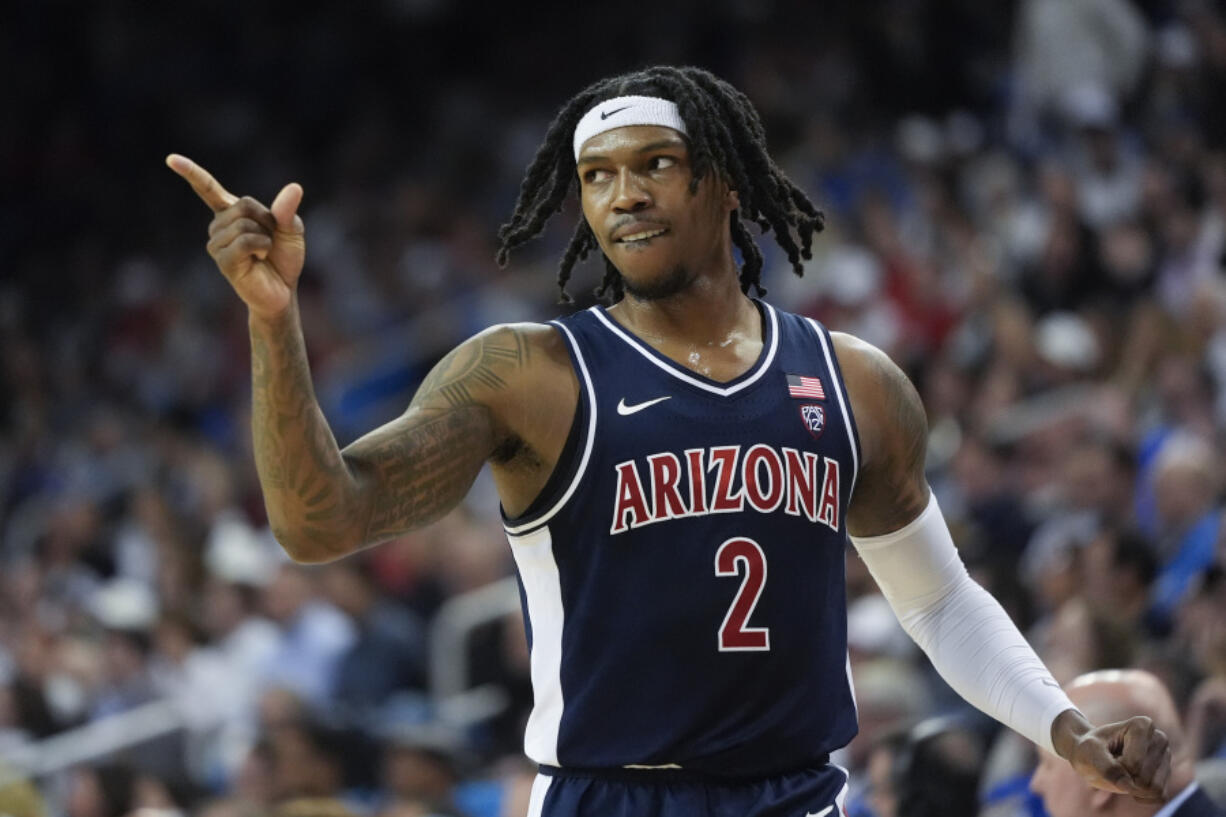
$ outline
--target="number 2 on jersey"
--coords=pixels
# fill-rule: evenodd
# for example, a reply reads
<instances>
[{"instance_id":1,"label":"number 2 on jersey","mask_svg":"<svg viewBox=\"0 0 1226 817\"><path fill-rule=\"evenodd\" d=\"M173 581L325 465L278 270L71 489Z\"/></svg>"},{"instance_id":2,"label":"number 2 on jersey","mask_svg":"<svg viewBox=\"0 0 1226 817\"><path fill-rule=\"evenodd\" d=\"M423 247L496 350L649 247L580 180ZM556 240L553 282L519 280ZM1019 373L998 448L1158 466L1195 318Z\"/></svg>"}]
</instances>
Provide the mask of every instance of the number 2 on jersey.
<instances>
[{"instance_id":1,"label":"number 2 on jersey","mask_svg":"<svg viewBox=\"0 0 1226 817\"><path fill-rule=\"evenodd\" d=\"M717 549L715 557L715 572L717 577L738 576L744 567L744 578L718 632L718 651L770 651L769 627L747 627L746 623L752 615L765 585L767 570L765 554L761 547L752 539L737 537L726 541Z\"/></svg>"}]
</instances>

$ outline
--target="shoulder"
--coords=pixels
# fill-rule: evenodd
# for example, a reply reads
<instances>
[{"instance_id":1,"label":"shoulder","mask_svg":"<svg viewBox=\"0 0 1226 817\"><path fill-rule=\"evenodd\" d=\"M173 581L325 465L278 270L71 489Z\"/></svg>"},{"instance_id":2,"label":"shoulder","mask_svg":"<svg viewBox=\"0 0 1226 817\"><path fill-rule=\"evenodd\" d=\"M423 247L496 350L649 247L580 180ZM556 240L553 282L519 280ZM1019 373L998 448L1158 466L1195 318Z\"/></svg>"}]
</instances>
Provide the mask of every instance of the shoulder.
<instances>
[{"instance_id":1,"label":"shoulder","mask_svg":"<svg viewBox=\"0 0 1226 817\"><path fill-rule=\"evenodd\" d=\"M538 369L552 370L559 366L570 367L565 341L558 330L549 324L523 322L493 325L469 338L454 349L448 356L457 358L462 368L486 369L496 379L503 380L505 385L509 385L508 378L518 379L536 373Z\"/></svg>"},{"instance_id":2,"label":"shoulder","mask_svg":"<svg viewBox=\"0 0 1226 817\"><path fill-rule=\"evenodd\" d=\"M534 361L540 363L549 362L567 364L569 360L565 341L557 328L547 323L520 322L493 325L477 334L463 344L497 352L519 363Z\"/></svg>"},{"instance_id":3,"label":"shoulder","mask_svg":"<svg viewBox=\"0 0 1226 817\"><path fill-rule=\"evenodd\" d=\"M492 409L532 401L543 383L567 383L572 378L564 342L554 328L546 324L526 323L510 323L491 326L462 342L443 357L425 378L412 403L423 408L430 406L456 408L467 405L482 405Z\"/></svg>"},{"instance_id":4,"label":"shoulder","mask_svg":"<svg viewBox=\"0 0 1226 817\"><path fill-rule=\"evenodd\" d=\"M866 461L872 461L874 452L896 435L903 435L909 438L916 434L927 435L926 414L916 388L900 367L884 352L870 343L849 334L832 332L831 337L847 391L862 437L861 443Z\"/></svg>"},{"instance_id":5,"label":"shoulder","mask_svg":"<svg viewBox=\"0 0 1226 817\"><path fill-rule=\"evenodd\" d=\"M929 495L923 473L927 443L927 417L917 390L899 366L877 347L851 335L832 331L831 336L859 433L863 461L849 516L849 527L854 535L865 536L889 532L903 526L921 512Z\"/></svg>"}]
</instances>

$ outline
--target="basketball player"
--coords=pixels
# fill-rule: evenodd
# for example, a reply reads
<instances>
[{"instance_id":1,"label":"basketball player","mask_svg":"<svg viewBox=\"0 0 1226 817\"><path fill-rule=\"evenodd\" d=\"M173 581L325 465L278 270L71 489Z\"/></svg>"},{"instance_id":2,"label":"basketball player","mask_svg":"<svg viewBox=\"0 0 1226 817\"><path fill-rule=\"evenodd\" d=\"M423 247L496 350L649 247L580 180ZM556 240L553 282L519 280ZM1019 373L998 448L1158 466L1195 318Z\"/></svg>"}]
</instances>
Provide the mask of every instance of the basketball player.
<instances>
[{"instance_id":1,"label":"basketball player","mask_svg":"<svg viewBox=\"0 0 1226 817\"><path fill-rule=\"evenodd\" d=\"M294 292L305 256L299 185L286 185L269 207L231 194L198 165L173 154L167 161L215 212L207 249L249 309L253 357L254 447L272 530L291 557L307 563L331 560L436 520L460 502L484 462L491 465L523 591L535 699L525 738L527 755L540 765L530 815L768 815L820 817L841 809L847 775L827 760L857 732L847 658L843 560L848 533L903 623L949 682L968 700L1066 761L1095 786L1140 797L1160 797L1170 767L1165 737L1144 717L1093 728L1061 691L996 602L968 577L923 474L927 422L917 392L880 350L746 295L757 286L763 259L746 225L772 230L798 275L823 217L770 159L758 115L745 95L703 70L661 67L596 83L563 106L528 171L514 213L500 232L500 258L538 233L576 188L584 212L560 266L562 295L573 264L598 249L607 263L601 291L616 302L549 323L496 326L459 345L432 370L401 417L339 450L314 397Z\"/></svg>"},{"instance_id":2,"label":"basketball player","mask_svg":"<svg viewBox=\"0 0 1226 817\"><path fill-rule=\"evenodd\" d=\"M1167 796L1158 801L1139 802L1112 792L1092 788L1062 760L1046 752L1040 752L1040 762L1031 780L1031 789L1043 799L1047 812L1053 817L1081 817L1094 814L1104 817L1226 817L1225 813L1200 789L1195 778L1195 762L1184 741L1178 711L1168 689L1155 675L1139 670L1102 670L1082 675L1072 681L1068 689L1070 697L1086 714L1098 720L1113 720L1133 714L1146 714L1169 737L1173 758Z\"/></svg>"}]
</instances>

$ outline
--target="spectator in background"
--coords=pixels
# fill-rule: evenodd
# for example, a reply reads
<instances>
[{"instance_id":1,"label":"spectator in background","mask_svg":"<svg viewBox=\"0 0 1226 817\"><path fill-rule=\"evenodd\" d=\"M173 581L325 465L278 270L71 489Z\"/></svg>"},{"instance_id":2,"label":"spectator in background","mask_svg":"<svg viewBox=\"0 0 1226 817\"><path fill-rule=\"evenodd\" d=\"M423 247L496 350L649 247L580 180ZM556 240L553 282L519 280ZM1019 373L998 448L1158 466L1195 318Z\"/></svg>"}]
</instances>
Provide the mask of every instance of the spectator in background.
<instances>
[{"instance_id":1,"label":"spectator in background","mask_svg":"<svg viewBox=\"0 0 1226 817\"><path fill-rule=\"evenodd\" d=\"M1146 617L1149 608L1153 582L1157 574L1158 565L1153 547L1144 537L1134 530L1105 526L1084 550L1085 596L1097 610L1107 612L1126 629L1147 632L1150 636L1158 634Z\"/></svg>"},{"instance_id":2,"label":"spectator in background","mask_svg":"<svg viewBox=\"0 0 1226 817\"><path fill-rule=\"evenodd\" d=\"M1182 608L1176 637L1184 645L1202 679L1191 695L1186 709L1189 750L1196 759L1216 760L1224 784L1226 784L1226 574L1220 561L1207 571L1200 586Z\"/></svg>"},{"instance_id":3,"label":"spectator in background","mask_svg":"<svg viewBox=\"0 0 1226 817\"><path fill-rule=\"evenodd\" d=\"M351 709L353 717L371 713L397 691L424 688L425 638L420 621L405 607L388 597L379 594L368 573L368 564L356 558L330 564L321 572L322 593L336 608L348 616L356 625L356 638L340 658L333 696L337 702Z\"/></svg>"},{"instance_id":4,"label":"spectator in background","mask_svg":"<svg viewBox=\"0 0 1226 817\"><path fill-rule=\"evenodd\" d=\"M336 799L341 796L344 786L344 746L340 734L316 722L303 720L275 725L269 732L272 792L274 802L285 802L301 798L322 799Z\"/></svg>"},{"instance_id":5,"label":"spectator in background","mask_svg":"<svg viewBox=\"0 0 1226 817\"><path fill-rule=\"evenodd\" d=\"M223 538L206 553L205 562L208 573L201 591L201 625L223 670L214 691L220 706L216 733L208 744L200 748L200 770L204 778L221 785L232 780L258 736L257 705L271 666L280 644L280 634L275 624L259 612L262 589L272 578L277 565L264 557L256 542L250 538Z\"/></svg>"},{"instance_id":6,"label":"spectator in background","mask_svg":"<svg viewBox=\"0 0 1226 817\"><path fill-rule=\"evenodd\" d=\"M144 809L156 811L163 817L182 817L185 805L197 794L187 786L173 786L158 777L123 763L106 763L101 765L76 768L71 775L64 812L66 817L129 817Z\"/></svg>"},{"instance_id":7,"label":"spectator in background","mask_svg":"<svg viewBox=\"0 0 1226 817\"><path fill-rule=\"evenodd\" d=\"M1211 445L1206 441L1187 434L1175 434L1164 443L1153 468L1153 482L1158 524L1158 543L1160 567L1154 588L1153 613L1168 620L1197 577L1213 562L1222 515L1218 502L1220 476Z\"/></svg>"},{"instance_id":8,"label":"spectator in background","mask_svg":"<svg viewBox=\"0 0 1226 817\"><path fill-rule=\"evenodd\" d=\"M101 685L94 695L92 717L97 718L125 711L156 699L157 691L149 671L148 661L152 647L152 631L158 615L158 602L148 587L134 580L116 579L101 587L91 598L90 607L96 621L104 630L104 673Z\"/></svg>"},{"instance_id":9,"label":"spectator in background","mask_svg":"<svg viewBox=\"0 0 1226 817\"><path fill-rule=\"evenodd\" d=\"M1143 168L1140 157L1127 145L1123 144L1118 129L1118 105L1115 98L1102 85L1086 84L1071 88L1065 97L1070 121L1077 129L1077 140L1074 145L1070 162L1076 183L1078 207L1082 221L1097 232L1137 215L1140 205Z\"/></svg>"},{"instance_id":10,"label":"spectator in background","mask_svg":"<svg viewBox=\"0 0 1226 817\"><path fill-rule=\"evenodd\" d=\"M1140 713L1150 718L1169 736L1172 755L1171 774L1167 784L1165 798L1160 802L1140 802L1130 797L1090 788L1068 774L1055 757L1043 751L1031 784L1033 791L1040 795L1051 817L1084 817L1091 814L1101 814L1105 817L1147 817L1161 813L1165 817L1221 817L1225 814L1199 788L1195 780L1193 760L1188 752L1176 706L1169 692L1155 676L1138 670L1108 670L1081 676L1067 687L1071 698L1092 722L1105 722Z\"/></svg>"},{"instance_id":11,"label":"spectator in background","mask_svg":"<svg viewBox=\"0 0 1226 817\"><path fill-rule=\"evenodd\" d=\"M1115 98L1125 98L1139 85L1149 48L1149 32L1141 12L1127 0L1026 0L1017 7L1014 52L1014 73L1017 86L1011 120L1012 138L1033 148L1042 117L1061 114L1065 96L1070 90L1087 84L1097 86Z\"/></svg>"},{"instance_id":12,"label":"spectator in background","mask_svg":"<svg viewBox=\"0 0 1226 817\"><path fill-rule=\"evenodd\" d=\"M871 751L868 763L869 782L866 797L848 810L852 817L974 817L979 813L978 785L983 755L981 738L966 726L948 718L931 718L910 728L884 735Z\"/></svg>"},{"instance_id":13,"label":"spectator in background","mask_svg":"<svg viewBox=\"0 0 1226 817\"><path fill-rule=\"evenodd\" d=\"M300 694L310 705L324 707L334 688L340 659L353 645L357 637L353 622L332 604L317 595L314 574L301 566L286 563L281 565L263 592L264 609L279 629L279 643L266 669L265 684L281 686Z\"/></svg>"},{"instance_id":14,"label":"spectator in background","mask_svg":"<svg viewBox=\"0 0 1226 817\"><path fill-rule=\"evenodd\" d=\"M463 778L463 745L461 736L444 728L421 726L398 731L385 745L382 770L384 787L391 801L379 812L382 817L407 817L411 815L438 815L442 817L468 817L455 804L456 788Z\"/></svg>"}]
</instances>

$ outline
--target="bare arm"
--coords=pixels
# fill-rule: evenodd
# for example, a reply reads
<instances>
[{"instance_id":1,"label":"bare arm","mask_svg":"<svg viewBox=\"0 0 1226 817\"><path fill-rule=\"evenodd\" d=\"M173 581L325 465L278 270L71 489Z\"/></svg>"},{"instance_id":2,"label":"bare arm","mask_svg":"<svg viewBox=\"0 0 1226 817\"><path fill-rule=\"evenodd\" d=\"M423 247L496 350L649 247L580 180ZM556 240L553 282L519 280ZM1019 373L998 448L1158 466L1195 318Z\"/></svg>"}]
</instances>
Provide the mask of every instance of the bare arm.
<instances>
[{"instance_id":1,"label":"bare arm","mask_svg":"<svg viewBox=\"0 0 1226 817\"><path fill-rule=\"evenodd\" d=\"M460 502L503 436L491 418L490 405L527 360L527 344L510 328L496 328L464 342L435 366L403 415L340 450L315 399L296 311L271 324L251 319L253 358L253 430L255 457L272 529L279 542L297 562L327 561L439 519Z\"/></svg>"},{"instance_id":2,"label":"bare arm","mask_svg":"<svg viewBox=\"0 0 1226 817\"><path fill-rule=\"evenodd\" d=\"M925 411L917 391L899 367L877 348L849 335L833 332L833 339L859 431L863 460L848 514L848 531L855 537L875 536L898 530L917 517L928 504L929 490L924 474L928 427Z\"/></svg>"},{"instance_id":3,"label":"bare arm","mask_svg":"<svg viewBox=\"0 0 1226 817\"><path fill-rule=\"evenodd\" d=\"M524 404L521 386L532 357L531 344L522 329L498 325L468 340L443 358L426 377L405 413L398 419L366 435L343 449L344 460L370 486L364 496L364 540L371 543L432 522L454 508L465 496L484 462L492 458L515 435L499 421L504 404Z\"/></svg>"},{"instance_id":4,"label":"bare arm","mask_svg":"<svg viewBox=\"0 0 1226 817\"><path fill-rule=\"evenodd\" d=\"M303 562L326 561L438 519L462 499L483 464L511 434L496 421L497 409L520 398L513 389L528 356L522 332L505 326L489 330L460 345L432 370L404 415L340 450L320 408L313 389L295 294L305 255L304 227L296 213L303 191L297 184L286 185L269 209L253 199L233 196L202 168L183 157L172 155L166 161L216 213L209 229L209 253L248 308L253 364L253 448L272 530L290 557Z\"/></svg>"},{"instance_id":5,"label":"bare arm","mask_svg":"<svg viewBox=\"0 0 1226 817\"><path fill-rule=\"evenodd\" d=\"M930 492L923 473L928 429L920 397L904 373L883 352L849 335L833 335L860 436L863 461L848 515L848 527L864 558L902 622L953 688L986 712L1017 728L1010 718L1023 707L1025 690L997 683L992 695L985 696L986 681L1039 676L1038 685L1055 684L996 602L966 575L943 520L937 520L945 549L932 546L936 526L928 523L923 534L912 533L877 550L871 539L902 531L927 511ZM1055 715L1049 731L1051 746L1093 786L1154 800L1163 790L1171 766L1167 739L1148 718L1139 717L1094 728L1077 709L1069 707ZM1009 639L1029 656L999 649ZM992 705L1008 698L1009 706ZM1068 703L1053 697L1053 706Z\"/></svg>"}]
</instances>

